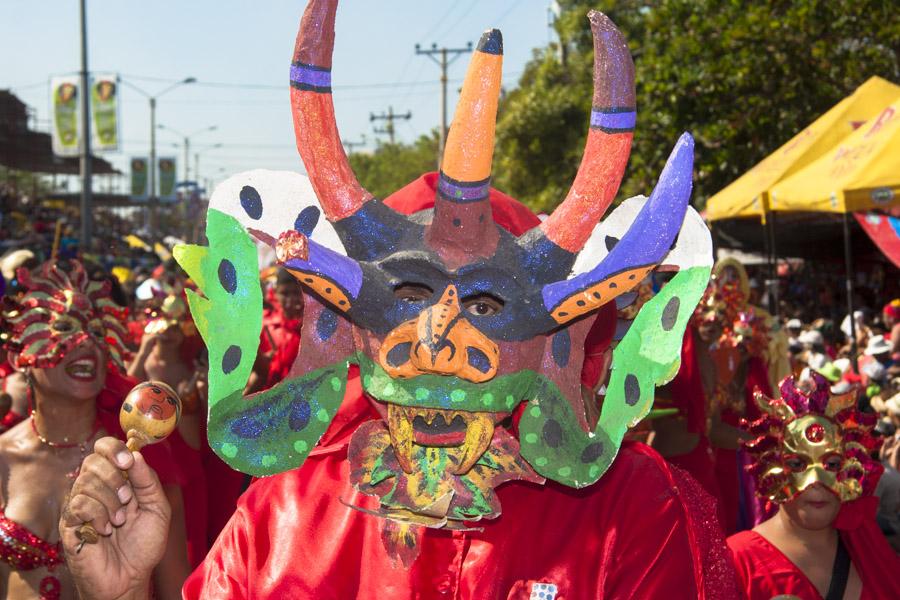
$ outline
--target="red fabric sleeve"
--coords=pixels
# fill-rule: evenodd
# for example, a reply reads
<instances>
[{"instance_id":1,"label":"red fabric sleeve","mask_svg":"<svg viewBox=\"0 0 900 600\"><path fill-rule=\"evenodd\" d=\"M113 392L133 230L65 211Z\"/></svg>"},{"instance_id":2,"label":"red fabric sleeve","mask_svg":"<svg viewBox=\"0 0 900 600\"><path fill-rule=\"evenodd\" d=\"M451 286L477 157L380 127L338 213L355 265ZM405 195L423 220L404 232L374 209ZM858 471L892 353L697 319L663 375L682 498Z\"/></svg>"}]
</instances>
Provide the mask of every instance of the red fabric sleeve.
<instances>
[{"instance_id":1,"label":"red fabric sleeve","mask_svg":"<svg viewBox=\"0 0 900 600\"><path fill-rule=\"evenodd\" d=\"M271 350L271 345L269 341L269 334L268 336L265 329L267 324L263 323L263 328L260 333L260 339L258 349L258 354L265 354Z\"/></svg>"},{"instance_id":2,"label":"red fabric sleeve","mask_svg":"<svg viewBox=\"0 0 900 600\"><path fill-rule=\"evenodd\" d=\"M184 600L197 599L220 599L241 600L249 598L246 571L249 560L248 551L249 545L248 532L252 532L254 527L253 519L248 518L245 505L240 504L208 553L205 559L186 580L182 590Z\"/></svg>"},{"instance_id":3,"label":"red fabric sleeve","mask_svg":"<svg viewBox=\"0 0 900 600\"><path fill-rule=\"evenodd\" d=\"M707 600L729 600L738 597L738 581L732 565L720 523L717 517L718 509L717 499L710 494L689 474L672 465L671 470L674 484L680 492L689 524L691 548L694 556L694 572L701 591L701 597Z\"/></svg>"},{"instance_id":4,"label":"red fabric sleeve","mask_svg":"<svg viewBox=\"0 0 900 600\"><path fill-rule=\"evenodd\" d=\"M779 551L756 532L748 530L730 536L727 542L740 586L740 597L749 600L766 600L783 595L812 600L821 600L821 596L805 575Z\"/></svg>"}]
</instances>

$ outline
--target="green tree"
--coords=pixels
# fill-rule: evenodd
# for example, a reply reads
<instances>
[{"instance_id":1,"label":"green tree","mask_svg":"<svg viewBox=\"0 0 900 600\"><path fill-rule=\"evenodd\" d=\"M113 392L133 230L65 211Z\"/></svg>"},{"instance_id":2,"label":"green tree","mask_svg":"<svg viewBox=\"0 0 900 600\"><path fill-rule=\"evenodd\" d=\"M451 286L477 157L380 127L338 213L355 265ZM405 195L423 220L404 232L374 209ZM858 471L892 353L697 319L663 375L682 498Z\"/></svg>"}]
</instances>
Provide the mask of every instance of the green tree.
<instances>
[{"instance_id":1,"label":"green tree","mask_svg":"<svg viewBox=\"0 0 900 600\"><path fill-rule=\"evenodd\" d=\"M393 144L382 144L372 153L354 153L349 156L351 167L362 185L378 198L384 198L417 178L425 172L435 170L436 166L439 138L437 130L421 136L414 142L410 144L397 143Z\"/></svg>"},{"instance_id":2,"label":"green tree","mask_svg":"<svg viewBox=\"0 0 900 600\"><path fill-rule=\"evenodd\" d=\"M705 200L759 161L874 74L896 82L900 77L900 19L896 19L896 7L882 0L819 0L740 2L733 0L662 0L654 2L622 2L565 0L556 26L566 52L566 65L560 64L556 47L538 51L524 71L519 87L505 97L498 126L496 181L498 186L540 210L549 210L562 200L576 171L584 141L590 103L591 42L586 13L592 6L608 13L624 33L635 58L638 112L634 146L619 198L651 190L672 146L682 131L691 131L696 138L695 205L704 206Z\"/></svg>"}]
</instances>

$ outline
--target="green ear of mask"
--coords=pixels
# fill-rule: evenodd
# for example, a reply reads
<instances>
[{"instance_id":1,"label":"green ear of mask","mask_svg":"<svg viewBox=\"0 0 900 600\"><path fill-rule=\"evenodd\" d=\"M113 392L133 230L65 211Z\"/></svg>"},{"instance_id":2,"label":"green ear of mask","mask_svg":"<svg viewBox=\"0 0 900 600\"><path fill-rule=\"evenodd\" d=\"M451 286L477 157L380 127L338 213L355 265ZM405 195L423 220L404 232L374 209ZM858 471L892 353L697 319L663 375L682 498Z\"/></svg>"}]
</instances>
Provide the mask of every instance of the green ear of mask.
<instances>
[{"instance_id":1,"label":"green ear of mask","mask_svg":"<svg viewBox=\"0 0 900 600\"><path fill-rule=\"evenodd\" d=\"M593 484L606 472L616 455L626 431L648 415L653 403L656 386L665 384L675 376L679 368L683 336L689 320L707 285L711 271L709 267L694 267L677 273L653 298L642 307L627 333L613 352L613 366L597 427L593 432L584 432L562 393L548 380L538 381L533 397L540 399L530 401L519 423L519 436L522 455L543 476L570 487L579 488Z\"/></svg>"},{"instance_id":2,"label":"green ear of mask","mask_svg":"<svg viewBox=\"0 0 900 600\"><path fill-rule=\"evenodd\" d=\"M219 401L244 388L249 377L256 358L262 324L262 293L260 285L256 245L237 219L211 208L207 216L206 234L210 243L209 247L190 245L176 246L173 251L175 259L196 283L202 295L188 290L187 295L190 311L198 330L206 343L209 355L209 404L211 412Z\"/></svg>"},{"instance_id":3,"label":"green ear of mask","mask_svg":"<svg viewBox=\"0 0 900 600\"><path fill-rule=\"evenodd\" d=\"M341 362L282 382L270 389L248 398L238 391L221 400L214 409L210 409L208 433L210 447L232 468L257 477L277 474L301 466L330 424L342 402L346 387L348 362Z\"/></svg>"},{"instance_id":4,"label":"green ear of mask","mask_svg":"<svg viewBox=\"0 0 900 600\"><path fill-rule=\"evenodd\" d=\"M344 360L282 383L261 393L246 398L243 393L257 355L262 322L262 300L256 246L242 225L235 218L214 209L209 209L207 225L208 247L185 245L174 248L174 257L199 287L202 295L188 290L188 301L192 316L209 352L209 406L208 437L211 448L232 468L254 476L271 475L299 467L324 433L339 408L345 391L348 361Z\"/></svg>"}]
</instances>

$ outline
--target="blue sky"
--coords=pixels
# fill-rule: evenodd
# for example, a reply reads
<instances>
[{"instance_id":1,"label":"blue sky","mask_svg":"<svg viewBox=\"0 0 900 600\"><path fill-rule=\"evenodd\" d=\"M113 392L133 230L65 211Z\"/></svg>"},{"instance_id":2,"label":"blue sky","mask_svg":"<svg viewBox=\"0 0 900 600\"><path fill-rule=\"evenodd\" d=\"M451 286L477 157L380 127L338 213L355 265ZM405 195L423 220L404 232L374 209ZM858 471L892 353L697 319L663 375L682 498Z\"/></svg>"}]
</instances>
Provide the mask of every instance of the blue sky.
<instances>
[{"instance_id":1,"label":"blue sky","mask_svg":"<svg viewBox=\"0 0 900 600\"><path fill-rule=\"evenodd\" d=\"M200 149L200 176L222 179L225 175L250 168L301 169L294 146L287 79L297 25L306 3L302 0L158 0L152 1L88 0L89 61L93 72L113 72L150 93L157 93L174 81L193 75L200 83L176 89L158 100L157 122L187 134L215 125L219 129L192 137L190 167L193 172L194 149ZM550 34L547 24L548 0L344 0L339 4L333 78L338 125L343 138L356 141L365 133L370 149L375 144L369 113L386 111L390 104L397 112L412 111L413 119L397 123L398 139L409 141L439 124L439 67L425 56L415 56L414 45L460 47L476 42L484 28L497 27L503 31L505 46L504 83L512 88L534 48L546 45ZM49 77L75 72L79 69L78 0L57 0L51 3L28 0L1 0L0 5L0 88L9 88L36 111L38 129L49 129ZM149 153L149 110L146 98L122 85L121 108L121 152L104 155L125 172L128 158ZM157 154L183 157L181 138L167 131L157 131ZM450 67L450 116L468 59L466 54Z\"/></svg>"}]
</instances>

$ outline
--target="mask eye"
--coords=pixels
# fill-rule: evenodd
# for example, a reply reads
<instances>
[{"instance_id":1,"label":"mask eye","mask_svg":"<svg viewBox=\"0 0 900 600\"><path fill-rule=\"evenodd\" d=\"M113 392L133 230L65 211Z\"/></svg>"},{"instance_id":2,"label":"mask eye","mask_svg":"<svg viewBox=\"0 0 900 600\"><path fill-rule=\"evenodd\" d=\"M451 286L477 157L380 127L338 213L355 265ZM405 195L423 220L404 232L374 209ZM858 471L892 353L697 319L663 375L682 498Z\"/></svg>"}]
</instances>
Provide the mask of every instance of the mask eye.
<instances>
[{"instance_id":1,"label":"mask eye","mask_svg":"<svg viewBox=\"0 0 900 600\"><path fill-rule=\"evenodd\" d=\"M830 472L839 472L843 464L843 459L841 455L835 454L831 454L825 458L822 462L825 469Z\"/></svg>"},{"instance_id":2,"label":"mask eye","mask_svg":"<svg viewBox=\"0 0 900 600\"><path fill-rule=\"evenodd\" d=\"M101 322L97 321L93 321L88 324L88 332L95 337L99 339L105 338L106 330L104 326Z\"/></svg>"},{"instance_id":3,"label":"mask eye","mask_svg":"<svg viewBox=\"0 0 900 600\"><path fill-rule=\"evenodd\" d=\"M425 301L432 297L434 293L432 289L424 284L408 283L403 283L395 288L394 293L395 298L405 302L416 303Z\"/></svg>"},{"instance_id":4,"label":"mask eye","mask_svg":"<svg viewBox=\"0 0 900 600\"><path fill-rule=\"evenodd\" d=\"M495 315L502 311L504 304L502 300L489 294L480 294L463 299L462 304L465 311L470 314L476 316L490 316Z\"/></svg>"},{"instance_id":5,"label":"mask eye","mask_svg":"<svg viewBox=\"0 0 900 600\"><path fill-rule=\"evenodd\" d=\"M784 460L784 466L792 472L800 472L806 469L808 463L804 458L797 455L788 455Z\"/></svg>"},{"instance_id":6,"label":"mask eye","mask_svg":"<svg viewBox=\"0 0 900 600\"><path fill-rule=\"evenodd\" d=\"M68 334L74 332L77 326L75 319L67 316L60 316L53 321L50 326L52 332L62 334Z\"/></svg>"}]
</instances>

